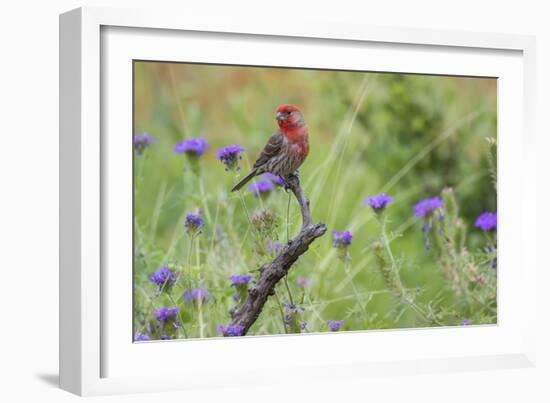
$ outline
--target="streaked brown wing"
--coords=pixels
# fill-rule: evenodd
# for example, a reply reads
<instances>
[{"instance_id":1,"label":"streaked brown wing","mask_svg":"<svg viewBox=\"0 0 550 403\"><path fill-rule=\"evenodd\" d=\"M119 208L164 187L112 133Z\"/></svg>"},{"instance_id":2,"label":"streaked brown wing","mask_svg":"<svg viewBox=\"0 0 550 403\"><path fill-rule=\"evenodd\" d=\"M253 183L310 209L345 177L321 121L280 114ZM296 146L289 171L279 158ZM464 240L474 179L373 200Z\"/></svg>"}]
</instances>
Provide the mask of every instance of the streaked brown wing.
<instances>
[{"instance_id":1,"label":"streaked brown wing","mask_svg":"<svg viewBox=\"0 0 550 403\"><path fill-rule=\"evenodd\" d=\"M281 132L278 131L272 135L263 150L259 157L254 164L254 169L263 165L272 158L277 155L280 151L284 141L284 137Z\"/></svg>"}]
</instances>

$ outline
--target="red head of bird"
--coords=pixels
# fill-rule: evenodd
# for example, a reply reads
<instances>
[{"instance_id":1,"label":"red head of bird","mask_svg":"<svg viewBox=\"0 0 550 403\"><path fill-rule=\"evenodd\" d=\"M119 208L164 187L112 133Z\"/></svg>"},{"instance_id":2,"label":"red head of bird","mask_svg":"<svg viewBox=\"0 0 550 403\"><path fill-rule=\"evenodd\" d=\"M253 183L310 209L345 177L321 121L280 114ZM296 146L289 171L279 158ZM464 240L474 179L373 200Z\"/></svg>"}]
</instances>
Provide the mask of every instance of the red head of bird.
<instances>
[{"instance_id":1,"label":"red head of bird","mask_svg":"<svg viewBox=\"0 0 550 403\"><path fill-rule=\"evenodd\" d=\"M290 104L281 104L276 111L276 120L283 135L292 143L303 142L307 142L308 131L307 130L302 112L298 107Z\"/></svg>"},{"instance_id":2,"label":"red head of bird","mask_svg":"<svg viewBox=\"0 0 550 403\"><path fill-rule=\"evenodd\" d=\"M280 128L283 132L286 130L290 130L297 127L303 127L305 124L303 115L300 109L294 105L288 104L282 104L277 108L276 113L276 120Z\"/></svg>"}]
</instances>

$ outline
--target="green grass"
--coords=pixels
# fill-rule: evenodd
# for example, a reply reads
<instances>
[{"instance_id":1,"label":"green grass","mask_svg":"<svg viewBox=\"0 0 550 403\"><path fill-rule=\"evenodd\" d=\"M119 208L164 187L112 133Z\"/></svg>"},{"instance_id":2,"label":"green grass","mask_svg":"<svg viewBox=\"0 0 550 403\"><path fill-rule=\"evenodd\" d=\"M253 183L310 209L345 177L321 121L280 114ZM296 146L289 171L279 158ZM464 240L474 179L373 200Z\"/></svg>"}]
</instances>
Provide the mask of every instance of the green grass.
<instances>
[{"instance_id":1,"label":"green grass","mask_svg":"<svg viewBox=\"0 0 550 403\"><path fill-rule=\"evenodd\" d=\"M300 231L301 219L297 202L292 198L287 228L287 194L280 187L263 200L247 192L228 193L237 180L213 155L218 148L235 143L244 147L241 174L246 173L275 128L274 109L281 103L294 103L303 110L310 134L311 153L300 170L302 186L310 199L313 221L325 223L329 229L291 269L287 281L294 301L304 308L298 320L306 322L308 332L326 332L328 319L344 319L344 330L386 329L460 324L464 318L475 324L496 323L496 274L490 267L494 252L483 249L494 242L472 225L481 211L496 211L496 196L492 175L495 171L485 138L496 138L496 80L430 76L211 66L140 62L135 64L134 128L137 133L147 132L157 140L135 159L134 252L134 330L158 338L163 333L173 338L218 336L217 327L229 323L234 290L227 277L236 274L251 274L257 278L257 269L272 258L258 242L259 235L246 216L270 207L277 217L273 238L282 243ZM453 188L459 211L450 217L443 232L454 232L457 218L465 223L466 242L463 249L450 251L451 245L425 250L421 219L413 216L412 205L421 199L438 195L447 187ZM277 298L271 297L249 335L286 333ZM212 148L200 158L195 170L186 156L173 154L174 143L193 137L205 137ZM182 274L176 286L159 293L156 285L149 282L149 275L165 264ZM155 308L179 306L182 328L160 330L153 314ZM374 212L361 201L382 191L394 197L384 216L385 236ZM354 238L348 252L350 260L342 259L332 244L331 229L352 231ZM205 226L202 234L192 240L184 230L184 214L202 209ZM183 292L190 286L207 288L211 298L200 307L183 302ZM458 294L442 269L447 262L457 269L466 288ZM400 294L388 284L384 269L400 280L404 289ZM291 297L281 281L276 294L281 305L288 303ZM311 281L304 291L295 284L300 276ZM486 282L467 277L471 266ZM383 252L376 252L376 242L383 242Z\"/></svg>"}]
</instances>

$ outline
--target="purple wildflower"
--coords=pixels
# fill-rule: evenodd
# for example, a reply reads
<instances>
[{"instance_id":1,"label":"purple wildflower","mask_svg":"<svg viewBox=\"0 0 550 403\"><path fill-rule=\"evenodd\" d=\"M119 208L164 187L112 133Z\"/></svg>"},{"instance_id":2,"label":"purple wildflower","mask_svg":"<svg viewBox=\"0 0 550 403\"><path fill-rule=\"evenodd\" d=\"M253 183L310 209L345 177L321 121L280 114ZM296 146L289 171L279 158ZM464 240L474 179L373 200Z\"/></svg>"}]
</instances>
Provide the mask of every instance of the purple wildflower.
<instances>
[{"instance_id":1,"label":"purple wildflower","mask_svg":"<svg viewBox=\"0 0 550 403\"><path fill-rule=\"evenodd\" d=\"M142 334L144 333L137 332L134 336L134 341L148 341L152 339L146 334Z\"/></svg>"},{"instance_id":2,"label":"purple wildflower","mask_svg":"<svg viewBox=\"0 0 550 403\"><path fill-rule=\"evenodd\" d=\"M175 319L179 312L179 308L175 307L173 308L164 308L156 309L155 312L155 316L158 321L166 321L171 319Z\"/></svg>"},{"instance_id":3,"label":"purple wildflower","mask_svg":"<svg viewBox=\"0 0 550 403\"><path fill-rule=\"evenodd\" d=\"M496 213L488 212L483 212L477 219L475 223L475 226L485 232L489 232L497 229L497 217Z\"/></svg>"},{"instance_id":4,"label":"purple wildflower","mask_svg":"<svg viewBox=\"0 0 550 403\"><path fill-rule=\"evenodd\" d=\"M241 275L234 275L229 277L232 283L232 286L240 286L247 285L250 280L252 279L252 275L245 275L247 276Z\"/></svg>"},{"instance_id":5,"label":"purple wildflower","mask_svg":"<svg viewBox=\"0 0 550 403\"><path fill-rule=\"evenodd\" d=\"M333 236L333 247L338 248L346 248L350 246L352 241L353 236L352 236L351 232L347 230L343 231L332 230Z\"/></svg>"},{"instance_id":6,"label":"purple wildflower","mask_svg":"<svg viewBox=\"0 0 550 403\"><path fill-rule=\"evenodd\" d=\"M327 323L329 327L332 332L336 332L340 330L344 323L344 320L328 320Z\"/></svg>"},{"instance_id":7,"label":"purple wildflower","mask_svg":"<svg viewBox=\"0 0 550 403\"><path fill-rule=\"evenodd\" d=\"M280 186L284 186L285 185L284 181L281 177L268 172L266 173L264 173L263 177L271 182Z\"/></svg>"},{"instance_id":8,"label":"purple wildflower","mask_svg":"<svg viewBox=\"0 0 550 403\"><path fill-rule=\"evenodd\" d=\"M134 138L133 145L134 143L134 148L136 151L138 155L142 155L143 151L152 143L155 141L155 138L151 136L146 133L145 133L141 135L135 135Z\"/></svg>"},{"instance_id":9,"label":"purple wildflower","mask_svg":"<svg viewBox=\"0 0 550 403\"><path fill-rule=\"evenodd\" d=\"M239 325L233 326L222 326L222 325L218 327L218 333L222 334L225 337L232 337L241 336L243 335L244 327Z\"/></svg>"},{"instance_id":10,"label":"purple wildflower","mask_svg":"<svg viewBox=\"0 0 550 403\"><path fill-rule=\"evenodd\" d=\"M239 170L240 168L239 163L238 165L238 160L242 158L239 154L245 150L239 145L231 145L222 148L216 152L216 156L225 166L225 171L234 170Z\"/></svg>"},{"instance_id":11,"label":"purple wildflower","mask_svg":"<svg viewBox=\"0 0 550 403\"><path fill-rule=\"evenodd\" d=\"M184 292L184 297L185 301L189 303L192 302L198 302L200 299L201 303L203 303L209 300L209 295L208 291L204 288L196 288L198 289L193 289L190 291L188 290Z\"/></svg>"},{"instance_id":12,"label":"purple wildflower","mask_svg":"<svg viewBox=\"0 0 550 403\"><path fill-rule=\"evenodd\" d=\"M176 144L173 151L177 154L185 154L192 157L201 156L205 151L209 149L209 145L204 138L192 138Z\"/></svg>"},{"instance_id":13,"label":"purple wildflower","mask_svg":"<svg viewBox=\"0 0 550 403\"><path fill-rule=\"evenodd\" d=\"M198 210L197 214L188 213L186 216L184 225L188 234L194 236L202 233L202 227L204 227L204 221L201 216L202 216L202 210Z\"/></svg>"},{"instance_id":14,"label":"purple wildflower","mask_svg":"<svg viewBox=\"0 0 550 403\"><path fill-rule=\"evenodd\" d=\"M152 272L149 279L149 282L157 284L160 287L173 285L177 276L176 272L171 272L167 266L163 266L156 272Z\"/></svg>"},{"instance_id":15,"label":"purple wildflower","mask_svg":"<svg viewBox=\"0 0 550 403\"><path fill-rule=\"evenodd\" d=\"M393 197L389 196L385 194L379 194L379 195L372 197L370 197L364 201L364 205L368 205L371 207L376 211L380 211L384 209L385 207L393 202Z\"/></svg>"},{"instance_id":16,"label":"purple wildflower","mask_svg":"<svg viewBox=\"0 0 550 403\"><path fill-rule=\"evenodd\" d=\"M256 181L251 184L248 188L248 191L252 193L256 196L258 197L264 195L266 195L274 189L274 185L273 182L265 180L260 180L262 181Z\"/></svg>"},{"instance_id":17,"label":"purple wildflower","mask_svg":"<svg viewBox=\"0 0 550 403\"><path fill-rule=\"evenodd\" d=\"M304 289L308 287L310 283L310 280L304 277L299 277L296 282L296 284L299 288Z\"/></svg>"},{"instance_id":18,"label":"purple wildflower","mask_svg":"<svg viewBox=\"0 0 550 403\"><path fill-rule=\"evenodd\" d=\"M246 276L242 275L234 275L229 277L230 281L232 282L231 286L235 287L235 292L233 296L234 301L235 301L239 304L245 301L248 294L248 284L252 278L251 274Z\"/></svg>"},{"instance_id":19,"label":"purple wildflower","mask_svg":"<svg viewBox=\"0 0 550 403\"><path fill-rule=\"evenodd\" d=\"M273 240L269 240L268 243L267 250L268 254L277 254L281 247L281 243L272 241Z\"/></svg>"},{"instance_id":20,"label":"purple wildflower","mask_svg":"<svg viewBox=\"0 0 550 403\"><path fill-rule=\"evenodd\" d=\"M461 321L461 325L463 326L467 326L471 324L469 320L468 319L464 319Z\"/></svg>"},{"instance_id":21,"label":"purple wildflower","mask_svg":"<svg viewBox=\"0 0 550 403\"><path fill-rule=\"evenodd\" d=\"M419 217L425 217L430 214L435 210L443 208L443 201L438 197L434 197L432 198L424 199L417 203L413 208L415 215Z\"/></svg>"}]
</instances>

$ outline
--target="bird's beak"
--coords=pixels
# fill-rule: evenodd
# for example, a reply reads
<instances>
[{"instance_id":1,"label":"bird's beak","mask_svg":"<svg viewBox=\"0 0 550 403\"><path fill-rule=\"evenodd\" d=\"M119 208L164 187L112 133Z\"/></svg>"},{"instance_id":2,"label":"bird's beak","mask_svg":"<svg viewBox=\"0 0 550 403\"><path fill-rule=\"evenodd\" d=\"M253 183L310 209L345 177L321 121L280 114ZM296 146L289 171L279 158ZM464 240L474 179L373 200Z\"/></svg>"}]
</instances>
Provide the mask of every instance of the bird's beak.
<instances>
[{"instance_id":1,"label":"bird's beak","mask_svg":"<svg viewBox=\"0 0 550 403\"><path fill-rule=\"evenodd\" d=\"M279 122L283 122L285 119L285 114L281 112L277 112L276 115L276 120Z\"/></svg>"}]
</instances>

